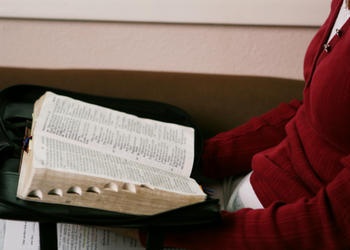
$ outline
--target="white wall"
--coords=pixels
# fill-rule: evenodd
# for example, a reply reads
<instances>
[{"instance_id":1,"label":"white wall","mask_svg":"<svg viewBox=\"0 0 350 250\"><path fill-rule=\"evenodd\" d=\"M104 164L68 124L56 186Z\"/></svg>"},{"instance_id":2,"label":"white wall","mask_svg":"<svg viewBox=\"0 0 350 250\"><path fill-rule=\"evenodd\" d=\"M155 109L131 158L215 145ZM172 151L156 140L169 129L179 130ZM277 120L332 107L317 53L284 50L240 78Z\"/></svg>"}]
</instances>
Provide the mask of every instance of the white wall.
<instances>
[{"instance_id":1,"label":"white wall","mask_svg":"<svg viewBox=\"0 0 350 250\"><path fill-rule=\"evenodd\" d=\"M203 73L257 75L302 79L302 66L305 50L316 29L309 27L279 27L257 26L172 24L104 22L55 21L33 20L0 19L0 66L52 68L91 68L141 70Z\"/></svg>"},{"instance_id":2,"label":"white wall","mask_svg":"<svg viewBox=\"0 0 350 250\"><path fill-rule=\"evenodd\" d=\"M0 0L0 17L17 18L34 18L76 20L89 20L145 22L178 23L225 24L264 25L291 25L314 26L320 25L329 8L330 0L248 0L142 0L37 0Z\"/></svg>"}]
</instances>

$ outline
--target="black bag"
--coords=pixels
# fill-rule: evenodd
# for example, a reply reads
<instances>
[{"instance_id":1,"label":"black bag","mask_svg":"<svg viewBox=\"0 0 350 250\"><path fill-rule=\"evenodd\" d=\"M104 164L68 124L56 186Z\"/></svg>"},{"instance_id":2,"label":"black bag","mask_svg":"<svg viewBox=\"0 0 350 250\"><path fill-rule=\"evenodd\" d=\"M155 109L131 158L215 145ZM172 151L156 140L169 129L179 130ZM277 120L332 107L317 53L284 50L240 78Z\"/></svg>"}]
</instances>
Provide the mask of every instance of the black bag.
<instances>
[{"instance_id":1,"label":"black bag","mask_svg":"<svg viewBox=\"0 0 350 250\"><path fill-rule=\"evenodd\" d=\"M148 231L147 249L162 249L162 233L167 230L175 230L186 227L193 227L218 222L220 218L218 201L209 199L203 202L151 216L132 215L86 208L33 202L21 200L16 197L17 184L19 176L18 171L26 122L31 119L34 101L48 90L88 102L111 108L140 116L157 120L190 126L195 128L195 160L192 176L196 174L202 146L202 138L199 131L188 114L179 108L163 103L151 101L124 99L102 97L39 86L29 85L16 85L0 91L0 218L7 219L30 221L38 221L40 225L40 241L41 249L57 249L56 228L56 222L79 224L110 226L129 228L139 228Z\"/></svg>"}]
</instances>

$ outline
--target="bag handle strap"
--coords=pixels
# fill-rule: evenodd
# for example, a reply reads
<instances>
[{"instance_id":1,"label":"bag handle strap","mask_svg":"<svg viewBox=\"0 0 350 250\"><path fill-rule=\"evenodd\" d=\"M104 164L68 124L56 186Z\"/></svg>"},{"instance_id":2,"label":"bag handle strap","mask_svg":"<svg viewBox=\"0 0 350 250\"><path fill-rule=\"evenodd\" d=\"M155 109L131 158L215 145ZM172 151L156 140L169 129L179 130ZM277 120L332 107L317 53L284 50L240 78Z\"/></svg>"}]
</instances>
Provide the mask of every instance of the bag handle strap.
<instances>
[{"instance_id":1,"label":"bag handle strap","mask_svg":"<svg viewBox=\"0 0 350 250\"><path fill-rule=\"evenodd\" d=\"M164 235L164 231L158 228L150 228L148 232L146 244L146 250L161 250L163 249Z\"/></svg>"},{"instance_id":2,"label":"bag handle strap","mask_svg":"<svg viewBox=\"0 0 350 250\"><path fill-rule=\"evenodd\" d=\"M57 232L57 228L56 223L51 223L41 222L39 223L40 241L40 250L58 250Z\"/></svg>"}]
</instances>

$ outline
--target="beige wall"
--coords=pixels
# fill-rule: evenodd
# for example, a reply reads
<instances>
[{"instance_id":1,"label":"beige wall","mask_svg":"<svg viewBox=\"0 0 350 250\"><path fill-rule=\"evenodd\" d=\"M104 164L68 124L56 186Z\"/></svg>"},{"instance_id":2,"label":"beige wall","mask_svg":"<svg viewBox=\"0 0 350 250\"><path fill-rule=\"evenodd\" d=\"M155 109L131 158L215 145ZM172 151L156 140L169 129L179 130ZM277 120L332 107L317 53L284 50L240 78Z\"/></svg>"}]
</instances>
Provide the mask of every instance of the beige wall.
<instances>
[{"instance_id":1,"label":"beige wall","mask_svg":"<svg viewBox=\"0 0 350 250\"><path fill-rule=\"evenodd\" d=\"M304 53L311 38L316 33L316 28L288 27L239 26L227 25L192 25L170 24L131 23L52 21L0 19L0 66L59 68L91 68L139 70L225 74L258 75L298 79L302 79L302 68Z\"/></svg>"}]
</instances>

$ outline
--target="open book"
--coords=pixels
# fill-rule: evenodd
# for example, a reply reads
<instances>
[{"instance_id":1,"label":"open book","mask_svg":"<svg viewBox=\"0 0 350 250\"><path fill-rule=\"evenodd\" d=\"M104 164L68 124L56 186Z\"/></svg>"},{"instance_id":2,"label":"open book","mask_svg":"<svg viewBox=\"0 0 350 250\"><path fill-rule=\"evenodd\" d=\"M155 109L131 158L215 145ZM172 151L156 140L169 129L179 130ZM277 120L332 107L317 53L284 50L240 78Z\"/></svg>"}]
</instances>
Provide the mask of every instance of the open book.
<instances>
[{"instance_id":1,"label":"open book","mask_svg":"<svg viewBox=\"0 0 350 250\"><path fill-rule=\"evenodd\" d=\"M17 194L17 198L34 201L95 208L123 213L142 215L150 215L203 201L207 198L205 194L195 180L190 177L194 159L194 128L147 119L55 94L51 92L47 92L36 101L34 107L32 124L26 147L22 156Z\"/></svg>"}]
</instances>

